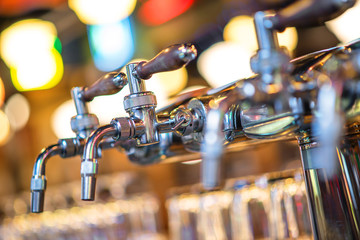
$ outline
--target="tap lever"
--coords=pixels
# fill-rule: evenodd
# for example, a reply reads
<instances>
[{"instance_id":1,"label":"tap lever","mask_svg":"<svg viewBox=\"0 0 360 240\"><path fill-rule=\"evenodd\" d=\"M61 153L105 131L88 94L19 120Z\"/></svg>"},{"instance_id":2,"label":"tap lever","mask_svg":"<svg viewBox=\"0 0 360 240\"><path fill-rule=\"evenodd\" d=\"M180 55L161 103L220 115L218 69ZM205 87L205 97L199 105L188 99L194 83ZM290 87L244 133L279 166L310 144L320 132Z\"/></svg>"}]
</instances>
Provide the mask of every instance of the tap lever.
<instances>
[{"instance_id":1,"label":"tap lever","mask_svg":"<svg viewBox=\"0 0 360 240\"><path fill-rule=\"evenodd\" d=\"M139 63L136 68L135 73L139 78L143 79L147 79L151 78L152 74L162 72L175 70L185 66L191 61L195 59L197 55L197 51L194 45L190 44L177 44L169 47L163 50L151 60L147 62L145 61Z\"/></svg>"},{"instance_id":2,"label":"tap lever","mask_svg":"<svg viewBox=\"0 0 360 240\"><path fill-rule=\"evenodd\" d=\"M270 18L272 24L271 28L276 30L283 31L287 27L298 27L316 25L332 19L340 15L355 4L356 0L311 0L307 1L298 1L281 10L274 16Z\"/></svg>"},{"instance_id":3,"label":"tap lever","mask_svg":"<svg viewBox=\"0 0 360 240\"><path fill-rule=\"evenodd\" d=\"M99 79L93 84L89 87L87 87L83 90L82 95L82 99L85 101L91 101L97 96L114 94L120 91L127 83L127 78L125 74L121 72L110 72Z\"/></svg>"}]
</instances>

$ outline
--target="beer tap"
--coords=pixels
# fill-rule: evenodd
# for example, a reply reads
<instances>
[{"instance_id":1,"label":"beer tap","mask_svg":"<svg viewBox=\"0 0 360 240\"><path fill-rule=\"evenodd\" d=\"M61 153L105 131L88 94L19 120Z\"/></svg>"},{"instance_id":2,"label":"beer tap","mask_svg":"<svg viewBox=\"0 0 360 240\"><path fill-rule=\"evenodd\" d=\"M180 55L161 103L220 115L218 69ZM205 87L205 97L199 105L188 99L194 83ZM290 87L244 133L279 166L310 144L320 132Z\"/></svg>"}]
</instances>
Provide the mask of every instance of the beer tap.
<instances>
[{"instance_id":1,"label":"beer tap","mask_svg":"<svg viewBox=\"0 0 360 240\"><path fill-rule=\"evenodd\" d=\"M277 38L277 32L282 31L288 26L312 25L335 17L354 5L354 1L323 0L325 1L296 1L285 8L275 13L258 11L254 16L254 23L259 47L257 53L250 60L252 71L257 74L254 78L246 79L235 86L234 90L217 104L210 104L205 127L204 140L202 146L202 185L206 190L216 189L220 181L220 161L223 154L225 140L224 131L224 119L232 112L228 109L233 105L240 105L241 115L232 121L242 122L237 124L247 137L254 138L273 138L293 133L300 128L303 120L303 106L302 99L296 96L309 89L314 82L302 84L308 86L304 89L294 89L294 80L292 74L294 68L286 49L280 47ZM244 107L244 102L250 102L250 107Z\"/></svg>"},{"instance_id":2,"label":"beer tap","mask_svg":"<svg viewBox=\"0 0 360 240\"><path fill-rule=\"evenodd\" d=\"M134 140L137 147L144 147L153 145L159 143L160 133L174 132L177 133L193 132L199 124L197 122L201 121L196 112L180 108L169 114L160 118L156 115L155 110L157 104L156 97L153 92L146 90L145 84L145 80L150 79L152 75L156 73L178 69L185 66L196 57L197 52L193 44L177 44L169 47L165 49L149 61L145 61L126 65L127 76L130 92L124 99L124 108L130 117L125 117L115 118L107 125L100 127L89 136L84 149L83 159L81 165L81 200L94 200L95 194L96 178L98 166L97 153L98 146L101 140L105 137L111 137L118 141ZM186 128L191 130L185 131Z\"/></svg>"},{"instance_id":3,"label":"beer tap","mask_svg":"<svg viewBox=\"0 0 360 240\"><path fill-rule=\"evenodd\" d=\"M77 137L71 138L59 139L58 143L44 148L38 156L33 167L33 172L30 189L31 189L31 212L37 213L43 211L46 186L46 179L45 172L47 161L56 154L62 158L69 158L83 153L85 141L92 131L98 127L99 123L97 116L90 113L87 106L87 102L92 101L96 96L113 94L121 90L126 85L127 81L126 76L122 73L113 72L105 75L96 82L91 87L76 87L71 90L71 94L76 108L77 115L71 118L71 127L76 136ZM115 147L115 142L113 141L104 141L101 148Z\"/></svg>"}]
</instances>

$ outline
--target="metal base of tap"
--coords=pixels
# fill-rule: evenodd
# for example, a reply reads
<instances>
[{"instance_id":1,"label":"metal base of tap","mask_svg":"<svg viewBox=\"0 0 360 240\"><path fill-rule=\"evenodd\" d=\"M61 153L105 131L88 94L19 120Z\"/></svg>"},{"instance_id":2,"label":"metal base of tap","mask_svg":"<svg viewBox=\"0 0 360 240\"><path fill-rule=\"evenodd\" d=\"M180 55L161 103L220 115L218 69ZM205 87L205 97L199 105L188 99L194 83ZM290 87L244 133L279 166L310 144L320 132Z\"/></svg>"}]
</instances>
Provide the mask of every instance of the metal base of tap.
<instances>
[{"instance_id":1,"label":"metal base of tap","mask_svg":"<svg viewBox=\"0 0 360 240\"><path fill-rule=\"evenodd\" d=\"M360 158L360 147L359 143L360 135L357 133L360 128L354 131L348 129L348 134L343 139L340 144L336 149L337 155L336 162L331 172L328 170L327 166L323 166L313 159L313 153L321 147L317 141L310 135L306 134L299 139L305 181L307 189L310 214L312 221L314 239L360 239L360 231L359 227L360 221L360 186L358 181L360 178L360 167L358 161Z\"/></svg>"}]
</instances>

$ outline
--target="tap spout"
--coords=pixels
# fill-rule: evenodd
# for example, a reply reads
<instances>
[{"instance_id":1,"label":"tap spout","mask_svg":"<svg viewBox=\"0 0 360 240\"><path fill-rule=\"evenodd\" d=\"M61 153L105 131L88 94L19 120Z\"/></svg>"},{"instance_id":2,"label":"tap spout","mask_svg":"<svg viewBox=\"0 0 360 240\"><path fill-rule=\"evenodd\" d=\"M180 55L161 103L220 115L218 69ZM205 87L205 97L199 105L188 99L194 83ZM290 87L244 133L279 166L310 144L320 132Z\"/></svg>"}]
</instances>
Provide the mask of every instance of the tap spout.
<instances>
[{"instance_id":1,"label":"tap spout","mask_svg":"<svg viewBox=\"0 0 360 240\"><path fill-rule=\"evenodd\" d=\"M30 189L31 187L31 212L38 213L43 211L44 201L44 193L46 188L46 184L45 167L47 160L51 157L55 155L60 155L62 151L62 146L58 143L58 144L51 145L46 148L44 148L38 156L36 160L34 166Z\"/></svg>"},{"instance_id":2,"label":"tap spout","mask_svg":"<svg viewBox=\"0 0 360 240\"><path fill-rule=\"evenodd\" d=\"M116 138L119 134L118 133L118 129L116 124L111 124L100 127L91 134L88 139L85 146L84 151L83 159L81 165L81 199L84 200L90 201L94 200L95 196L96 178L98 171L98 165L97 156L99 145L101 141L104 137L112 137Z\"/></svg>"},{"instance_id":3,"label":"tap spout","mask_svg":"<svg viewBox=\"0 0 360 240\"><path fill-rule=\"evenodd\" d=\"M213 189L219 186L220 182L220 172L221 158L223 153L224 147L224 142L225 138L223 130L223 125L225 118L226 113L232 105L237 103L244 99L237 91L234 91L229 94L227 98L223 99L217 103L210 104L211 109L208 113L206 119L206 124L205 128L204 141L201 147L202 157L202 176L202 184L204 189L209 190Z\"/></svg>"}]
</instances>

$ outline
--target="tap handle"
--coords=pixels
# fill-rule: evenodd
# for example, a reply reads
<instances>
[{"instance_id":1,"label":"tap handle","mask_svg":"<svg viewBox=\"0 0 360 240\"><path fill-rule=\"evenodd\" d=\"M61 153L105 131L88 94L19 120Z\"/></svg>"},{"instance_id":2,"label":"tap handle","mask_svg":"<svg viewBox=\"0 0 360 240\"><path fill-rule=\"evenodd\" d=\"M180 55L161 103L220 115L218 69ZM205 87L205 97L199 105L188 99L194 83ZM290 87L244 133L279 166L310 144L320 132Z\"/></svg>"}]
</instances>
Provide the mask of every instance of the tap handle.
<instances>
[{"instance_id":1,"label":"tap handle","mask_svg":"<svg viewBox=\"0 0 360 240\"><path fill-rule=\"evenodd\" d=\"M125 74L121 72L110 72L99 79L93 84L89 87L85 88L82 93L82 97L84 101L91 101L97 96L114 94L120 91L127 83L127 78Z\"/></svg>"},{"instance_id":2,"label":"tap handle","mask_svg":"<svg viewBox=\"0 0 360 240\"><path fill-rule=\"evenodd\" d=\"M197 51L194 45L190 44L177 44L169 47L163 50L151 60L147 62L144 61L139 63L136 68L135 73L139 78L144 79L148 79L153 75L151 74L162 72L175 70L187 65L191 60L195 59L197 55Z\"/></svg>"},{"instance_id":3,"label":"tap handle","mask_svg":"<svg viewBox=\"0 0 360 240\"><path fill-rule=\"evenodd\" d=\"M309 0L305 1L298 1L279 11L272 17L270 17L272 24L272 29L275 29L281 31L288 27L298 27L316 25L320 24L331 19L335 18L340 15L355 4L356 0Z\"/></svg>"}]
</instances>

